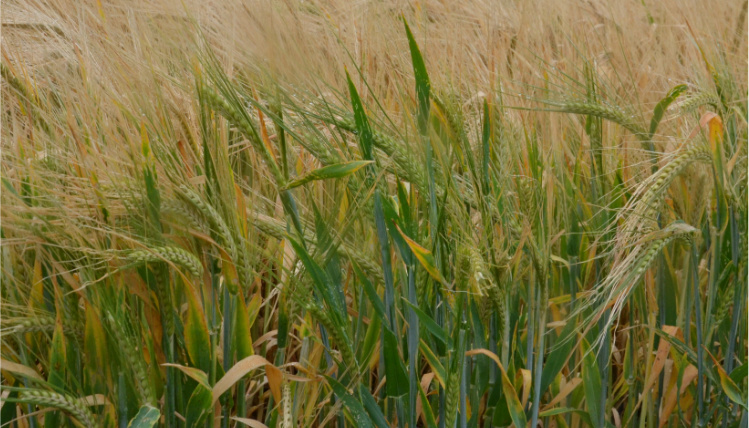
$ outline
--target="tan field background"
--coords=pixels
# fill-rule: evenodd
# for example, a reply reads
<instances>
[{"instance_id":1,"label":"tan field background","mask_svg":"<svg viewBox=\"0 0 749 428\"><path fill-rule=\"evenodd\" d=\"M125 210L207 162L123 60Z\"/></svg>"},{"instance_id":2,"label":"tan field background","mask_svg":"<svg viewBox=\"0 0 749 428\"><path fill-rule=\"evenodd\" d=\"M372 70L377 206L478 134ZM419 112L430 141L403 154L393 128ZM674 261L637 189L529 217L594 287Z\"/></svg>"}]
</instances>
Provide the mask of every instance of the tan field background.
<instances>
[{"instance_id":1,"label":"tan field background","mask_svg":"<svg viewBox=\"0 0 749 428\"><path fill-rule=\"evenodd\" d=\"M402 15L410 21L436 86L450 85L464 93L496 86L501 79L528 82L541 77L536 64L539 59L563 71L581 66L575 60L581 53L594 62L599 73L612 79L615 73L636 89L646 103L654 101L674 82L692 82L697 75L707 79L695 41L706 47L722 44L729 56L725 61L738 69L737 75L746 74L746 2L741 0L711 1L684 0L648 1L585 1L563 0L504 1L234 1L66 1L4 1L2 5L3 54L7 61L25 68L30 75L55 78L75 64L83 65L90 80L110 89L136 83L138 67L164 71L168 65L192 58L197 24L228 66L261 63L278 76L300 84L314 78L341 87L343 66L355 60L374 87L387 93L397 87L410 69L408 46L397 19Z\"/></svg>"},{"instance_id":2,"label":"tan field background","mask_svg":"<svg viewBox=\"0 0 749 428\"><path fill-rule=\"evenodd\" d=\"M120 105L137 105L145 116L153 105L144 95L158 92L162 102L180 106L191 96L192 73L200 40L207 40L220 57L230 76L238 70L250 70L320 96L345 89L344 69L359 66L368 86L358 79L364 97L371 88L391 117L396 117L413 83L408 45L398 18L408 19L423 52L433 85L457 94L469 103L489 93L504 92L507 105L523 106L546 81L551 83L551 96L546 92L538 98L584 98L585 86L578 83L578 94L564 75L581 76L584 59L591 63L593 71L613 105L636 106L631 113L645 119L655 105L673 85L685 83L696 89L709 86L711 79L702 59L699 46L713 59L715 46L722 46L722 63L735 76L747 76L746 1L667 0L663 1L574 1L570 0L496 1L223 1L19 1L7 0L2 3L2 50L4 62L37 83L57 90L57 96L87 111L86 97L93 97L98 112ZM628 146L634 138L612 127L606 144ZM667 152L679 143L666 141L658 148ZM14 138L5 132L3 144L6 148ZM510 112L511 120L523 121L522 114ZM568 118L555 115L552 120L562 123ZM553 141L560 136L552 133L546 141ZM116 147L113 158L123 153ZM681 130L688 133L694 123Z\"/></svg>"}]
</instances>

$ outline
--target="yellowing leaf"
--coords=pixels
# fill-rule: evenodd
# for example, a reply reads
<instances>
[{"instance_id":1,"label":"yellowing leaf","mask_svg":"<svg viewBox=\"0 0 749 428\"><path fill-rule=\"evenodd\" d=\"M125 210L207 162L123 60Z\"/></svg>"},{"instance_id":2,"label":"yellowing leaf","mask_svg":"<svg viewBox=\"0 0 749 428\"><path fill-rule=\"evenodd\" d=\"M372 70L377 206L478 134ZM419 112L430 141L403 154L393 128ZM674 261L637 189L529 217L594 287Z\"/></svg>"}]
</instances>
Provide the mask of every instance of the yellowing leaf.
<instances>
[{"instance_id":1,"label":"yellowing leaf","mask_svg":"<svg viewBox=\"0 0 749 428\"><path fill-rule=\"evenodd\" d=\"M264 424L256 420L245 418L236 417L232 417L231 419L241 423L252 428L269 428Z\"/></svg>"},{"instance_id":2,"label":"yellowing leaf","mask_svg":"<svg viewBox=\"0 0 749 428\"><path fill-rule=\"evenodd\" d=\"M34 370L32 368L4 359L0 359L0 365L3 371L7 371L12 373L21 375L41 381L43 381L42 377Z\"/></svg>"},{"instance_id":3,"label":"yellowing leaf","mask_svg":"<svg viewBox=\"0 0 749 428\"><path fill-rule=\"evenodd\" d=\"M283 375L281 371L277 368L271 364L266 364L265 367L266 374L271 392L276 402L281 402L281 390L283 379Z\"/></svg>"},{"instance_id":4,"label":"yellowing leaf","mask_svg":"<svg viewBox=\"0 0 749 428\"><path fill-rule=\"evenodd\" d=\"M183 366L178 364L166 363L161 366L172 367L176 368L180 370L188 376L202 385L206 388L210 390L211 388L208 381L208 377L206 373L199 369L192 367Z\"/></svg>"},{"instance_id":5,"label":"yellowing leaf","mask_svg":"<svg viewBox=\"0 0 749 428\"><path fill-rule=\"evenodd\" d=\"M107 361L107 346L105 333L100 320L91 305L87 302L85 312L84 348L86 351L86 356L89 362L98 362Z\"/></svg>"},{"instance_id":6,"label":"yellowing leaf","mask_svg":"<svg viewBox=\"0 0 749 428\"><path fill-rule=\"evenodd\" d=\"M263 366L272 366L274 370L276 368L266 359L258 355L253 355L237 362L213 387L213 405L217 402L220 396L230 388L244 376L253 370ZM280 399L280 384L278 395ZM273 373L271 377L275 376L277 373ZM268 369L266 367L266 373L268 373Z\"/></svg>"},{"instance_id":7,"label":"yellowing leaf","mask_svg":"<svg viewBox=\"0 0 749 428\"><path fill-rule=\"evenodd\" d=\"M467 356L477 355L479 354L484 355L490 358L496 363L500 370L502 378L502 389L506 397L508 409L513 422L516 427L526 427L527 421L525 413L513 385L503 367L497 355L489 350L481 348L468 351L464 354Z\"/></svg>"},{"instance_id":8,"label":"yellowing leaf","mask_svg":"<svg viewBox=\"0 0 749 428\"><path fill-rule=\"evenodd\" d=\"M211 347L210 338L203 312L193 289L188 286L185 294L188 300L187 319L184 326L185 343L190 360L193 365L205 372L209 372L211 363L210 356L210 351Z\"/></svg>"},{"instance_id":9,"label":"yellowing leaf","mask_svg":"<svg viewBox=\"0 0 749 428\"><path fill-rule=\"evenodd\" d=\"M243 359L254 354L254 351L252 345L252 338L250 328L251 326L248 312L244 297L240 294L236 300L237 303L235 313L234 326L234 341L238 359Z\"/></svg>"},{"instance_id":10,"label":"yellowing leaf","mask_svg":"<svg viewBox=\"0 0 749 428\"><path fill-rule=\"evenodd\" d=\"M433 256L431 252L421 246L410 238L396 225L397 229L417 259L429 274L432 277L443 285L447 285L447 282L442 277L437 267Z\"/></svg>"},{"instance_id":11,"label":"yellowing leaf","mask_svg":"<svg viewBox=\"0 0 749 428\"><path fill-rule=\"evenodd\" d=\"M746 399L742 397L741 390L736 384L728 375L720 363L711 353L707 352L711 359L714 361L715 367L719 375L721 387L726 395L730 400L746 409L747 409L747 404Z\"/></svg>"}]
</instances>

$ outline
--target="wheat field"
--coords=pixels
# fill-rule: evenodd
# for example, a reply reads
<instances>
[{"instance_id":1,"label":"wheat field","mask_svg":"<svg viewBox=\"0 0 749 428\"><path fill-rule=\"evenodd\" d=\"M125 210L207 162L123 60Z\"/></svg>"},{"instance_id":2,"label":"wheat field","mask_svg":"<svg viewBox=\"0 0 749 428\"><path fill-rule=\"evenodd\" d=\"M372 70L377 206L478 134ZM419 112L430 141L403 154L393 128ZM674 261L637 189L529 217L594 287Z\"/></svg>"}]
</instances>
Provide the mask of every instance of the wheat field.
<instances>
[{"instance_id":1,"label":"wheat field","mask_svg":"<svg viewBox=\"0 0 749 428\"><path fill-rule=\"evenodd\" d=\"M747 235L747 1L663 0L352 1L330 0L5 0L0 7L2 37L0 377L0 427L435 427L747 427Z\"/></svg>"}]
</instances>

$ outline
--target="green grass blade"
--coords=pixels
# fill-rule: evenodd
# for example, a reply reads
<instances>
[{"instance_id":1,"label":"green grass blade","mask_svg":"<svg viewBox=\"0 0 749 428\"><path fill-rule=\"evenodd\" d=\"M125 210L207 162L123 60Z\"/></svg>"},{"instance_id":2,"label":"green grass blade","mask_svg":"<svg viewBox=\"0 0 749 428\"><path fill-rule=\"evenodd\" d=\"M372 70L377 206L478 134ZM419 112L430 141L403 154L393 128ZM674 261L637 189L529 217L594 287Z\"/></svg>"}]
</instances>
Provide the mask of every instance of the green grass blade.
<instances>
[{"instance_id":1,"label":"green grass blade","mask_svg":"<svg viewBox=\"0 0 749 428\"><path fill-rule=\"evenodd\" d=\"M687 85L681 84L672 88L664 98L655 106L650 124L648 140L651 140L657 129L662 119L665 112L668 108L683 92L687 90Z\"/></svg>"},{"instance_id":2,"label":"green grass blade","mask_svg":"<svg viewBox=\"0 0 749 428\"><path fill-rule=\"evenodd\" d=\"M417 44L406 20L402 18L408 39L416 85L416 93L418 108L418 121L420 133L425 136L428 123L430 108L430 83L425 64L419 48Z\"/></svg>"}]
</instances>

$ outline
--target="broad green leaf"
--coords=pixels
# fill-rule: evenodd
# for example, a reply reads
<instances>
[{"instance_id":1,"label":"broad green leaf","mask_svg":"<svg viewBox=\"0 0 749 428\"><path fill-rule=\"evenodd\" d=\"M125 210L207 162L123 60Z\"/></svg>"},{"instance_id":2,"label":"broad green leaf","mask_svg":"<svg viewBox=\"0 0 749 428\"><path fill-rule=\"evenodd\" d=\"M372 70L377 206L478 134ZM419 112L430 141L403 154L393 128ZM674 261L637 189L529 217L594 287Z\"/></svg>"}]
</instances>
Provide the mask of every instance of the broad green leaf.
<instances>
[{"instance_id":1,"label":"broad green leaf","mask_svg":"<svg viewBox=\"0 0 749 428\"><path fill-rule=\"evenodd\" d=\"M105 332L102 326L101 321L96 314L93 306L87 303L85 310L84 345L86 360L91 364L96 362L107 361L107 345Z\"/></svg>"},{"instance_id":2,"label":"broad green leaf","mask_svg":"<svg viewBox=\"0 0 749 428\"><path fill-rule=\"evenodd\" d=\"M374 310L376 315L384 322L387 323L386 318L385 308L383 303L372 284L358 266L355 261L352 260L352 266L362 286L364 292L370 301Z\"/></svg>"},{"instance_id":3,"label":"broad green leaf","mask_svg":"<svg viewBox=\"0 0 749 428\"><path fill-rule=\"evenodd\" d=\"M375 426L379 428L388 428L390 427L386 419L374 398L366 387L362 383L359 386L359 397L365 409Z\"/></svg>"},{"instance_id":4,"label":"broad green leaf","mask_svg":"<svg viewBox=\"0 0 749 428\"><path fill-rule=\"evenodd\" d=\"M415 313L419 319L427 329L435 338L444 344L447 344L447 335L444 329L439 326L431 317L416 306L409 302L404 298L403 300Z\"/></svg>"},{"instance_id":5,"label":"broad green leaf","mask_svg":"<svg viewBox=\"0 0 749 428\"><path fill-rule=\"evenodd\" d=\"M583 345L582 349L584 354L582 369L582 375L586 406L590 415L594 421L598 421L598 418L601 413L600 402L602 391L602 386L599 369L595 352L587 346L587 342L583 341ZM598 427L598 424L593 424L593 426Z\"/></svg>"},{"instance_id":6,"label":"broad green leaf","mask_svg":"<svg viewBox=\"0 0 749 428\"><path fill-rule=\"evenodd\" d=\"M387 322L385 325L389 328L394 328L395 323L393 307L395 306L394 295L395 293L393 275L391 264L391 259L390 244L388 238L388 232L385 220L382 199L379 189L375 188L374 201L374 217L378 241L379 243L385 289L384 298L384 302L385 312L387 316Z\"/></svg>"},{"instance_id":7,"label":"broad green leaf","mask_svg":"<svg viewBox=\"0 0 749 428\"><path fill-rule=\"evenodd\" d=\"M283 189L291 189L307 183L311 181L337 178L341 178L351 174L374 162L370 160L366 160L364 161L354 161L335 164L327 166L311 171L303 176L287 184Z\"/></svg>"},{"instance_id":8,"label":"broad green leaf","mask_svg":"<svg viewBox=\"0 0 749 428\"><path fill-rule=\"evenodd\" d=\"M482 174L483 184L486 192L488 189L488 181L490 178L489 169L490 151L490 147L492 131L492 125L490 111L488 103L485 98L483 103L484 113L482 131Z\"/></svg>"},{"instance_id":9,"label":"broad green leaf","mask_svg":"<svg viewBox=\"0 0 749 428\"><path fill-rule=\"evenodd\" d=\"M59 317L56 322L51 345L49 349L49 371L47 381L52 387L64 390L65 386L67 361L66 354L66 346L62 323ZM59 426L61 422L61 416L60 412L49 412L44 416L45 426Z\"/></svg>"},{"instance_id":10,"label":"broad green leaf","mask_svg":"<svg viewBox=\"0 0 749 428\"><path fill-rule=\"evenodd\" d=\"M364 340L359 347L357 357L357 359L360 363L362 367L368 367L372 360L376 355L376 346L380 341L382 320L378 317L374 317L367 328L367 331Z\"/></svg>"},{"instance_id":11,"label":"broad green leaf","mask_svg":"<svg viewBox=\"0 0 749 428\"><path fill-rule=\"evenodd\" d=\"M516 427L525 427L527 424L526 416L514 386L507 375L503 367L499 365L502 378L502 389L505 395L508 410L512 420Z\"/></svg>"},{"instance_id":12,"label":"broad green leaf","mask_svg":"<svg viewBox=\"0 0 749 428\"><path fill-rule=\"evenodd\" d=\"M147 405L141 407L138 412L128 424L128 428L151 428L155 426L158 422L161 416L160 411L152 406Z\"/></svg>"},{"instance_id":13,"label":"broad green leaf","mask_svg":"<svg viewBox=\"0 0 749 428\"><path fill-rule=\"evenodd\" d=\"M409 389L408 378L403 360L400 355L398 345L398 340L393 332L384 327L384 349L383 351L385 360L386 384L386 395L390 397L398 397L408 393Z\"/></svg>"},{"instance_id":14,"label":"broad green leaf","mask_svg":"<svg viewBox=\"0 0 749 428\"><path fill-rule=\"evenodd\" d=\"M444 388L446 384L446 373L444 368L442 364L437 356L432 349L428 346L424 340L421 340L419 346L420 352L426 359L440 385Z\"/></svg>"},{"instance_id":15,"label":"broad green leaf","mask_svg":"<svg viewBox=\"0 0 749 428\"><path fill-rule=\"evenodd\" d=\"M333 390L338 399L342 401L344 405L348 410L354 422L354 426L365 428L373 428L374 425L362 404L351 395L348 392L344 386L334 379L328 376L325 376L326 380Z\"/></svg>"},{"instance_id":16,"label":"broad green leaf","mask_svg":"<svg viewBox=\"0 0 749 428\"><path fill-rule=\"evenodd\" d=\"M66 361L66 346L62 323L60 319L56 322L51 345L49 349L49 371L47 381L50 385L57 388L64 389L65 383Z\"/></svg>"},{"instance_id":17,"label":"broad green leaf","mask_svg":"<svg viewBox=\"0 0 749 428\"><path fill-rule=\"evenodd\" d=\"M551 383L567 362L574 347L575 341L573 336L577 334L578 325L575 322L569 321L560 335L556 345L555 345L547 358L542 372L541 387L540 389L542 394L544 393Z\"/></svg>"},{"instance_id":18,"label":"broad green leaf","mask_svg":"<svg viewBox=\"0 0 749 428\"><path fill-rule=\"evenodd\" d=\"M437 428L437 423L433 412L425 392L420 384L418 390L422 405L422 411L425 417L427 428Z\"/></svg>"},{"instance_id":19,"label":"broad green leaf","mask_svg":"<svg viewBox=\"0 0 749 428\"><path fill-rule=\"evenodd\" d=\"M253 325L260 311L261 304L264 303L260 293L256 293L247 305L248 321L249 326Z\"/></svg>"},{"instance_id":20,"label":"broad green leaf","mask_svg":"<svg viewBox=\"0 0 749 428\"><path fill-rule=\"evenodd\" d=\"M198 384L193 391L187 403L185 418L187 428L197 428L203 426L207 418L212 414L213 406L213 395L211 390L204 387L200 384Z\"/></svg>"}]
</instances>

